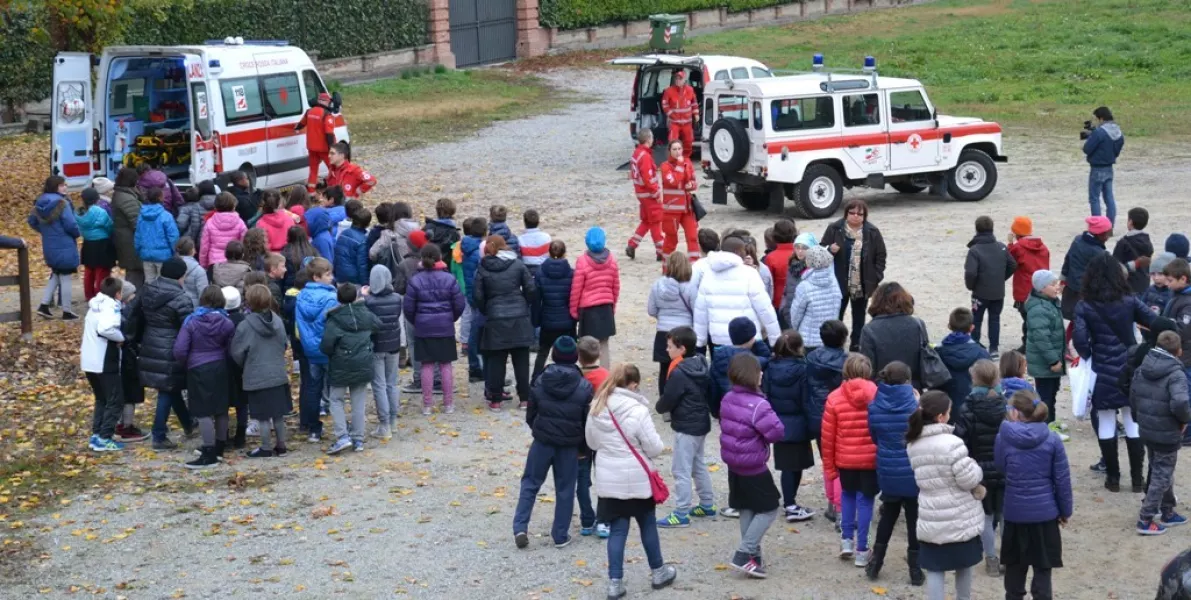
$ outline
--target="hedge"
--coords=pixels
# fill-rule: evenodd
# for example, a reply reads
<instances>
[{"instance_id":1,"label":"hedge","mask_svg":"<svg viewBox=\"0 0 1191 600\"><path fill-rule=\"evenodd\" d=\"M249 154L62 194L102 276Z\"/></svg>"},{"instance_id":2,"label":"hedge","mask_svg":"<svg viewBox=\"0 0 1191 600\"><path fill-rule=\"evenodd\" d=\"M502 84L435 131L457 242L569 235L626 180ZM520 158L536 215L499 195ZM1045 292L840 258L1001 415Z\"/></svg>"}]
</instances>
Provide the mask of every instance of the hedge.
<instances>
[{"instance_id":1,"label":"hedge","mask_svg":"<svg viewBox=\"0 0 1191 600\"><path fill-rule=\"evenodd\" d=\"M540 21L542 25L562 29L574 29L597 26L609 23L646 19L650 15L662 13L676 14L725 7L730 11L736 12L788 3L793 0L540 0Z\"/></svg>"},{"instance_id":2,"label":"hedge","mask_svg":"<svg viewBox=\"0 0 1191 600\"><path fill-rule=\"evenodd\" d=\"M308 51L317 51L320 59L335 58L406 48L425 44L428 38L426 0L195 0L190 7L171 7L165 12L149 7L136 9L125 35L125 43L132 45L177 45L235 36L251 39L283 39Z\"/></svg>"}]
</instances>

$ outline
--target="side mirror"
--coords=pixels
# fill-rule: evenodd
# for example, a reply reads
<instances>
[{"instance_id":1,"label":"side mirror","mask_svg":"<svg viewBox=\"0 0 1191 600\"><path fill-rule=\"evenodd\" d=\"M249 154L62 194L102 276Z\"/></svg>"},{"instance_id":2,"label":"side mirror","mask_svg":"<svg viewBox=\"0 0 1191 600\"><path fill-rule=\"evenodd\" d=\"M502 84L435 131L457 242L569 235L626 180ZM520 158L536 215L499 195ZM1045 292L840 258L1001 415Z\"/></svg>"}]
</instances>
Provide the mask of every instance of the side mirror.
<instances>
[{"instance_id":1,"label":"side mirror","mask_svg":"<svg viewBox=\"0 0 1191 600\"><path fill-rule=\"evenodd\" d=\"M339 91L332 92L332 98L331 109L333 113L337 114L341 112L342 100L341 95Z\"/></svg>"}]
</instances>

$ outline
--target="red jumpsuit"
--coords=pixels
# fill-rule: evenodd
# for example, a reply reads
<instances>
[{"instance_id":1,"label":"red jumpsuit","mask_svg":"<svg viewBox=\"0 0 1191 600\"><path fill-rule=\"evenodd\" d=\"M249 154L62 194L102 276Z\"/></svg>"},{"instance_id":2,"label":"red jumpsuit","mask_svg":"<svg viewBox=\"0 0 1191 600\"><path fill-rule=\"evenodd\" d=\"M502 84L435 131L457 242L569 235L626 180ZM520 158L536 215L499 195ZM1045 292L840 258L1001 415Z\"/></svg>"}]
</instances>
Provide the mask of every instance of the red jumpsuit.
<instances>
[{"instance_id":1,"label":"red jumpsuit","mask_svg":"<svg viewBox=\"0 0 1191 600\"><path fill-rule=\"evenodd\" d=\"M633 154L630 164L630 176L639 205L640 222L633 236L628 243L629 248L636 249L648 231L654 242L656 254L661 255L663 243L660 189L650 146L639 144Z\"/></svg>"},{"instance_id":2,"label":"red jumpsuit","mask_svg":"<svg viewBox=\"0 0 1191 600\"><path fill-rule=\"evenodd\" d=\"M667 256L676 250L678 243L678 226L682 227L686 238L688 259L692 262L700 258L697 234L698 225L690 201L690 193L697 188L696 174L689 159L684 158L679 161L671 157L661 166L663 195L662 211L663 217L662 226L665 236L662 253Z\"/></svg>"},{"instance_id":3,"label":"red jumpsuit","mask_svg":"<svg viewBox=\"0 0 1191 600\"><path fill-rule=\"evenodd\" d=\"M698 103L692 87L685 85L681 86L669 86L662 95L661 103L663 111L666 115L669 123L669 142L680 138L684 147L684 155L688 160L692 156L694 139L693 124L698 118Z\"/></svg>"},{"instance_id":4,"label":"red jumpsuit","mask_svg":"<svg viewBox=\"0 0 1191 600\"><path fill-rule=\"evenodd\" d=\"M371 190L378 181L359 165L346 160L339 167L329 166L329 174L327 180L328 187L340 185L346 198L357 198L362 194Z\"/></svg>"},{"instance_id":5,"label":"red jumpsuit","mask_svg":"<svg viewBox=\"0 0 1191 600\"><path fill-rule=\"evenodd\" d=\"M334 114L323 105L316 105L307 111L296 125L295 129L300 130L306 128L306 142L309 156L308 163L309 168L307 186L308 190L313 191L317 182L320 162L330 167L328 154L330 146L335 143L335 129L336 119Z\"/></svg>"}]
</instances>

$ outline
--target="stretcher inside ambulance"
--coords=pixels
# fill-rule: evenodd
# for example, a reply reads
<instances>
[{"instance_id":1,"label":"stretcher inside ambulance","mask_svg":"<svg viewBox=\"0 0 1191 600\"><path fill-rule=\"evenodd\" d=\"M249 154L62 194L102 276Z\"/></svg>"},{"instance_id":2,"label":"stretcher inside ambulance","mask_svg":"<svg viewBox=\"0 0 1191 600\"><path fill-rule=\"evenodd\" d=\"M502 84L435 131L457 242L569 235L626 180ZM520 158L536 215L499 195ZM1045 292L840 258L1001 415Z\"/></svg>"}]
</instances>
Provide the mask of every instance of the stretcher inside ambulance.
<instances>
[{"instance_id":1,"label":"stretcher inside ambulance","mask_svg":"<svg viewBox=\"0 0 1191 600\"><path fill-rule=\"evenodd\" d=\"M51 168L75 189L88 185L92 177L105 176L114 179L120 169L147 163L165 172L177 184L183 187L238 170L245 171L255 187L281 187L305 181L309 160L303 133L293 128L326 88L306 52L283 41L247 41L230 38L187 47L124 46L106 48L98 60L85 53L61 53L55 58ZM349 139L341 116L337 116L336 139L343 141Z\"/></svg>"}]
</instances>

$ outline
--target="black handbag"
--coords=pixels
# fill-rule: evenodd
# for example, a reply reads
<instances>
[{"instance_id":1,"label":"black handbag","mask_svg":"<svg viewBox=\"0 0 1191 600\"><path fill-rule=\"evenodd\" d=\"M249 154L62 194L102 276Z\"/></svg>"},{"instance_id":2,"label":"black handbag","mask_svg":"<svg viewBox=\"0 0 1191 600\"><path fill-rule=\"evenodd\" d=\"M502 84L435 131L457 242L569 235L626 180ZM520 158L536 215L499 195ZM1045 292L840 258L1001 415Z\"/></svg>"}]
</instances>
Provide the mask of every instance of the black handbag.
<instances>
[{"instance_id":1,"label":"black handbag","mask_svg":"<svg viewBox=\"0 0 1191 600\"><path fill-rule=\"evenodd\" d=\"M691 194L690 198L692 210L697 222L702 220L707 214L707 212L695 194Z\"/></svg>"}]
</instances>

